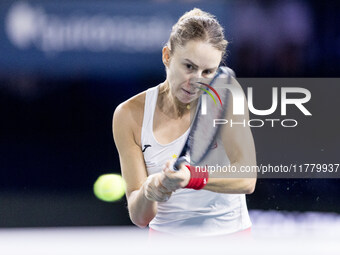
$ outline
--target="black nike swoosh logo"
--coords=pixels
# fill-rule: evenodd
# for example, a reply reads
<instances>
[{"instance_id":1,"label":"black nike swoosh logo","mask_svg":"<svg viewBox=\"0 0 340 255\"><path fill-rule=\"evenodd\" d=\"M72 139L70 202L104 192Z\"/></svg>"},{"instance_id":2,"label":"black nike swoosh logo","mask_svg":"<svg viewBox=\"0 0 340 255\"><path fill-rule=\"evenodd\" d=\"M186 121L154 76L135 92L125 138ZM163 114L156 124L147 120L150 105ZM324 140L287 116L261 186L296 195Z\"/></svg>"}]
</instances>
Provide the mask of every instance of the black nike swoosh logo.
<instances>
[{"instance_id":1,"label":"black nike swoosh logo","mask_svg":"<svg viewBox=\"0 0 340 255\"><path fill-rule=\"evenodd\" d=\"M143 148L142 152L146 152L144 151L149 147L153 147L151 145L147 144L148 145L144 145L144 150Z\"/></svg>"}]
</instances>

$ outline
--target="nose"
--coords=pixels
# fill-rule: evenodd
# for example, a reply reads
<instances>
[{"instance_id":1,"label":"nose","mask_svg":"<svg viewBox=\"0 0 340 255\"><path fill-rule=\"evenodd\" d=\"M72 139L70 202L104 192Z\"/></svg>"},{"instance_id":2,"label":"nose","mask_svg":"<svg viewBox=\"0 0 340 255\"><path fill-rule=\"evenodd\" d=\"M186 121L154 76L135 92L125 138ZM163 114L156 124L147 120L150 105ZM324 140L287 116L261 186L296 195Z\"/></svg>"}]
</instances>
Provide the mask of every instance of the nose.
<instances>
[{"instance_id":1,"label":"nose","mask_svg":"<svg viewBox=\"0 0 340 255\"><path fill-rule=\"evenodd\" d=\"M197 71L192 73L191 72L188 83L191 84L195 84L203 78L202 73L199 71Z\"/></svg>"},{"instance_id":2,"label":"nose","mask_svg":"<svg viewBox=\"0 0 340 255\"><path fill-rule=\"evenodd\" d=\"M196 70L198 71L192 73L192 78L194 79L198 79L203 78L202 73L200 70Z\"/></svg>"},{"instance_id":3,"label":"nose","mask_svg":"<svg viewBox=\"0 0 340 255\"><path fill-rule=\"evenodd\" d=\"M202 72L197 70L196 72L191 73L188 81L188 86L190 83L190 87L197 88L197 86L201 86L199 84L200 81L201 83L204 78L202 75Z\"/></svg>"}]
</instances>

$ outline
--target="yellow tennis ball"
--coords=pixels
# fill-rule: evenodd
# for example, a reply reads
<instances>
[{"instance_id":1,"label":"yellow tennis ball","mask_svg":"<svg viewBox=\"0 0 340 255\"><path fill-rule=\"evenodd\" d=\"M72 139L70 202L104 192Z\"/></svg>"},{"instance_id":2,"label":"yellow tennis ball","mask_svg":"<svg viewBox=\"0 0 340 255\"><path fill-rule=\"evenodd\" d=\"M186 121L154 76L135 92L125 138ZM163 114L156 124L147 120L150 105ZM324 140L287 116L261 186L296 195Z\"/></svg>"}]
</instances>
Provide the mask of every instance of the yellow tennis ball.
<instances>
[{"instance_id":1,"label":"yellow tennis ball","mask_svg":"<svg viewBox=\"0 0 340 255\"><path fill-rule=\"evenodd\" d=\"M94 185L93 189L96 196L99 199L107 202L111 202L116 201L120 199L124 196L126 188L126 185L124 179L120 176L122 175L114 174L105 174L100 176L99 176Z\"/></svg>"}]
</instances>

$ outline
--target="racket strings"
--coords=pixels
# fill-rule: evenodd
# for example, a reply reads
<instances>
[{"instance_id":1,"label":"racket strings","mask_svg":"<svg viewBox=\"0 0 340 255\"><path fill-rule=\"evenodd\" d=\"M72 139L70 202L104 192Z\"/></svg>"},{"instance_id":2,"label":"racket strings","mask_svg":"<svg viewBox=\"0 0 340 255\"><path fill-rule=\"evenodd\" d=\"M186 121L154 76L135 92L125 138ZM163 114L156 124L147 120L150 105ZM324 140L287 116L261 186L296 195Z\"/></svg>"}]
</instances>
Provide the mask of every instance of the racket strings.
<instances>
[{"instance_id":1,"label":"racket strings","mask_svg":"<svg viewBox=\"0 0 340 255\"><path fill-rule=\"evenodd\" d=\"M202 161L209 152L216 142L215 139L217 135L219 130L219 126L214 126L214 120L221 119L225 117L226 108L228 96L228 90L224 88L216 88L215 85L218 78L222 73L226 73L222 70L219 70L216 76L212 80L210 85L213 89L215 94L217 92L222 103L220 104L216 104L215 101L208 97L207 93L203 93L200 100L198 107L202 107L202 97L205 96L209 98L205 99L206 105L206 113L202 115L202 111L197 111L188 139L188 148L189 146L191 164L197 164ZM227 73L227 80L229 76ZM228 80L225 81L229 82Z\"/></svg>"}]
</instances>

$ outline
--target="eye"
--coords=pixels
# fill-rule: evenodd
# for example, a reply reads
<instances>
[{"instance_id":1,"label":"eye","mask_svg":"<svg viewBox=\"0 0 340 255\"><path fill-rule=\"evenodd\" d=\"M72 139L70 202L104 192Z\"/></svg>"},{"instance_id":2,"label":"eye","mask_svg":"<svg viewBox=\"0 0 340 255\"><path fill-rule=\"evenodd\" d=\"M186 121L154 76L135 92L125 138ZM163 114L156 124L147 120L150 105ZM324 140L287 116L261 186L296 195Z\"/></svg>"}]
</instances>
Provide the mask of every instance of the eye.
<instances>
[{"instance_id":1,"label":"eye","mask_svg":"<svg viewBox=\"0 0 340 255\"><path fill-rule=\"evenodd\" d=\"M214 74L214 71L212 70L205 70L204 72L203 70L203 75L206 76L210 76Z\"/></svg>"},{"instance_id":2,"label":"eye","mask_svg":"<svg viewBox=\"0 0 340 255\"><path fill-rule=\"evenodd\" d=\"M194 69L192 65L187 63L188 64L185 64L187 69L189 70L193 70Z\"/></svg>"}]
</instances>

